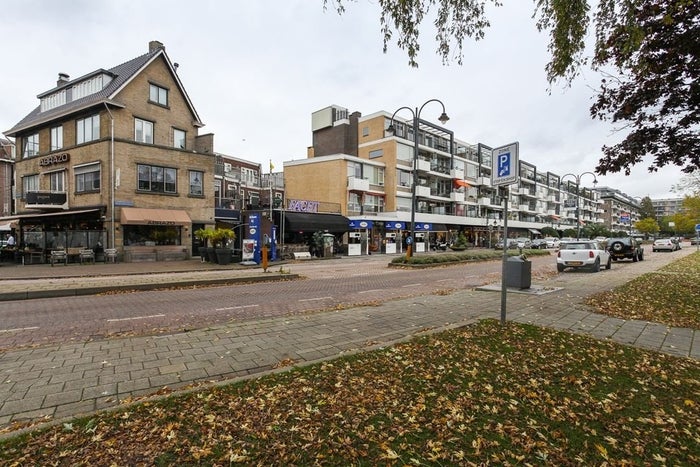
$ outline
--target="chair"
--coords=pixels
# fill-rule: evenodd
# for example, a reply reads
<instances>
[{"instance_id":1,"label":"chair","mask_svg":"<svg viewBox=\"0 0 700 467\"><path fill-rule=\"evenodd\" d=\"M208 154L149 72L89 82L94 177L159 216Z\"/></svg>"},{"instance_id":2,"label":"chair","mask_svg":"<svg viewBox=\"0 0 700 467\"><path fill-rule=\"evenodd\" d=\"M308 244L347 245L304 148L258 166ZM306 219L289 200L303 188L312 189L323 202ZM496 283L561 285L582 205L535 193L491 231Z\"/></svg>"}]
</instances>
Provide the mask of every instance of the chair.
<instances>
[{"instance_id":1,"label":"chair","mask_svg":"<svg viewBox=\"0 0 700 467\"><path fill-rule=\"evenodd\" d=\"M84 249L86 250L80 250L79 253L80 263L84 265L84 262L92 262L92 264L95 264L95 254L93 250L89 249Z\"/></svg>"},{"instance_id":2,"label":"chair","mask_svg":"<svg viewBox=\"0 0 700 467\"><path fill-rule=\"evenodd\" d=\"M109 249L105 249L104 252L104 263L111 262L116 264L118 260L117 249L115 248L111 248Z\"/></svg>"},{"instance_id":3,"label":"chair","mask_svg":"<svg viewBox=\"0 0 700 467\"><path fill-rule=\"evenodd\" d=\"M66 266L68 262L68 256L66 251L64 250L52 250L50 253L50 261L52 268L56 262L63 262Z\"/></svg>"}]
</instances>

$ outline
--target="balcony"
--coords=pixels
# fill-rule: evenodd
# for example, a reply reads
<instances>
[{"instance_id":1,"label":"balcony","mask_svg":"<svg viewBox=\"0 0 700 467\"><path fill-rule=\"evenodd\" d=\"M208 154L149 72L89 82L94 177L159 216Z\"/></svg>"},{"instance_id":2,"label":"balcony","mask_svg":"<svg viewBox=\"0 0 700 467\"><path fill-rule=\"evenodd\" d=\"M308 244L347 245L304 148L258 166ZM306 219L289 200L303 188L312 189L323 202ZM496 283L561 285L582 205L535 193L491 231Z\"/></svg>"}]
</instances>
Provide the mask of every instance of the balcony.
<instances>
[{"instance_id":1,"label":"balcony","mask_svg":"<svg viewBox=\"0 0 700 467\"><path fill-rule=\"evenodd\" d=\"M52 209L64 209L68 208L67 196L67 192L55 192L36 191L32 192L27 192L25 202L26 202L25 207L29 208Z\"/></svg>"},{"instance_id":2,"label":"balcony","mask_svg":"<svg viewBox=\"0 0 700 467\"><path fill-rule=\"evenodd\" d=\"M459 169L451 169L450 174L450 176L454 179L464 180L464 171Z\"/></svg>"},{"instance_id":3,"label":"balcony","mask_svg":"<svg viewBox=\"0 0 700 467\"><path fill-rule=\"evenodd\" d=\"M463 203L461 204L465 203L465 193L459 192L453 192L451 193L450 194L450 198L452 202Z\"/></svg>"},{"instance_id":4,"label":"balcony","mask_svg":"<svg viewBox=\"0 0 700 467\"><path fill-rule=\"evenodd\" d=\"M356 177L348 177L347 182L347 187L349 191L364 192L369 191L370 185L369 181L370 180Z\"/></svg>"},{"instance_id":5,"label":"balcony","mask_svg":"<svg viewBox=\"0 0 700 467\"><path fill-rule=\"evenodd\" d=\"M431 164L429 161L421 160L423 159L418 159L416 166L417 170L423 172L429 172L431 169Z\"/></svg>"},{"instance_id":6,"label":"balcony","mask_svg":"<svg viewBox=\"0 0 700 467\"><path fill-rule=\"evenodd\" d=\"M491 178L489 177L478 177L477 179L477 183L478 185L489 186L490 188L491 184Z\"/></svg>"},{"instance_id":7,"label":"balcony","mask_svg":"<svg viewBox=\"0 0 700 467\"><path fill-rule=\"evenodd\" d=\"M431 194L430 187L428 186L416 186L415 188L416 196L421 197L429 197Z\"/></svg>"}]
</instances>

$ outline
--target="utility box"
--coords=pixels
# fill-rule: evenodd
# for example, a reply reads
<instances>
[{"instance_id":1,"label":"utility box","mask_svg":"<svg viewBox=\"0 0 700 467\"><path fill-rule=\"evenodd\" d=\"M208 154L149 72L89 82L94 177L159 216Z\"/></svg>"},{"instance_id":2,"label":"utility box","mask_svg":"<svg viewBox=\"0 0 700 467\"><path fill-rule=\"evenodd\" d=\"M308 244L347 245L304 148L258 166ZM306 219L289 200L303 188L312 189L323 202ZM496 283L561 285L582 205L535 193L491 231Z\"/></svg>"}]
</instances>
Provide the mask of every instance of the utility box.
<instances>
[{"instance_id":1,"label":"utility box","mask_svg":"<svg viewBox=\"0 0 700 467\"><path fill-rule=\"evenodd\" d=\"M505 276L504 280L505 280L506 287L510 287L522 289L527 289L531 287L531 262L524 259L518 256L511 256L506 261Z\"/></svg>"}]
</instances>

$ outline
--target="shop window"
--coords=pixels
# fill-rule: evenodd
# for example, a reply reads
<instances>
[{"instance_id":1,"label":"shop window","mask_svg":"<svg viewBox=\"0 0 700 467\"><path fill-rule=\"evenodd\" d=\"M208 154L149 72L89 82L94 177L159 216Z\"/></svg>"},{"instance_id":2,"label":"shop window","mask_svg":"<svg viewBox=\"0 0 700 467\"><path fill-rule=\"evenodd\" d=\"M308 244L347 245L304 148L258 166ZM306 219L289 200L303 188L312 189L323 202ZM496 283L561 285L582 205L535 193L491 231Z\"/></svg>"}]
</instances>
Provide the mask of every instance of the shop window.
<instances>
[{"instance_id":1,"label":"shop window","mask_svg":"<svg viewBox=\"0 0 700 467\"><path fill-rule=\"evenodd\" d=\"M162 226L140 225L123 225L124 241L124 246L148 246L171 245L181 245L181 231L182 227L178 226Z\"/></svg>"}]
</instances>

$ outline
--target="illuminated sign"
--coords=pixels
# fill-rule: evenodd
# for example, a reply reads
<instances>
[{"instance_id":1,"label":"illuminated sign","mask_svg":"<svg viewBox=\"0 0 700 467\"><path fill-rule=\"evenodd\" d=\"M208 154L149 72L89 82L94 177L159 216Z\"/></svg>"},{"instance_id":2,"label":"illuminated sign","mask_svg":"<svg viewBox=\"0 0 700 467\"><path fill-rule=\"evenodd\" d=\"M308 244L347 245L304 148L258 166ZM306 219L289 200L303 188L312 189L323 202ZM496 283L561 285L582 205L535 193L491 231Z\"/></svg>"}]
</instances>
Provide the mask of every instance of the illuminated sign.
<instances>
[{"instance_id":1,"label":"illuminated sign","mask_svg":"<svg viewBox=\"0 0 700 467\"><path fill-rule=\"evenodd\" d=\"M67 163L70 159L69 153L60 153L44 157L39 160L39 166L48 166L56 164Z\"/></svg>"}]
</instances>

